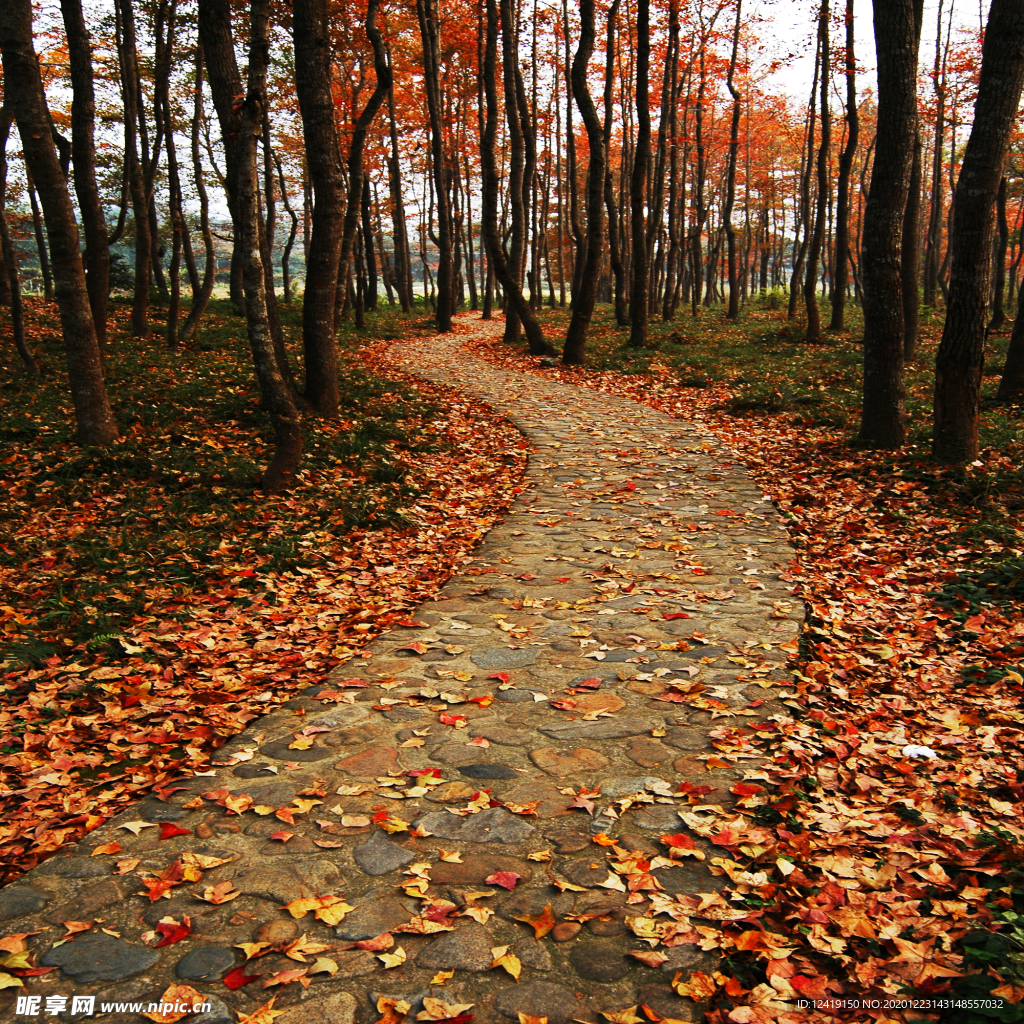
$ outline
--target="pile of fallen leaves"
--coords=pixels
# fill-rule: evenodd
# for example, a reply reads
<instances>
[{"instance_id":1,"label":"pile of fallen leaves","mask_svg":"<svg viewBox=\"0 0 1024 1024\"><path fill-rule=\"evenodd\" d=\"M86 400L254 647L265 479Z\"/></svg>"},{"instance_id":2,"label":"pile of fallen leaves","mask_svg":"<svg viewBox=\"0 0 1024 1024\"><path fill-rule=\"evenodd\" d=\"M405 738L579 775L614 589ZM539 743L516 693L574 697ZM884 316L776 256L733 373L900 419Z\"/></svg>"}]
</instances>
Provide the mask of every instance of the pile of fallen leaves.
<instances>
[{"instance_id":1,"label":"pile of fallen leaves","mask_svg":"<svg viewBox=\"0 0 1024 1024\"><path fill-rule=\"evenodd\" d=\"M1024 881L1016 869L1024 857L1024 583L1023 536L1017 547L965 543L974 510L957 504L940 471L910 450L895 458L850 448L838 429L808 426L792 415L730 416L721 410L729 389L687 390L665 369L630 375L558 367L542 370L520 351L479 336L471 341L479 355L513 370L535 372L656 407L729 444L782 513L798 555L782 575L808 610L803 640L789 649L796 688L785 700L792 714L745 727L726 708L712 713L720 722L711 734L720 759L744 771L734 808L699 806L683 818L691 831L722 850L709 864L726 884L723 897L653 897L658 913L632 919L635 933L655 951L684 942L723 953L722 969L675 983L679 993L709 1004L712 1024L808 1020L949 1021L1024 1020L1023 929Z\"/></svg>"},{"instance_id":2,"label":"pile of fallen leaves","mask_svg":"<svg viewBox=\"0 0 1024 1024\"><path fill-rule=\"evenodd\" d=\"M375 405L405 403L403 429L382 445L389 474L400 480L385 497L403 501L392 526L351 528L346 497L363 486L371 496L380 480L370 459L312 460L294 492L267 498L254 487L219 477L125 479L118 449L155 448L154 466L169 443L187 444L216 458L251 450L254 466L265 456L266 442L246 423L199 418L178 428L177 443L137 423L107 452L84 452L43 427L32 437L11 439L0 452L0 478L7 529L0 568L0 790L0 881L9 881L115 814L130 800L186 770L200 768L226 739L350 657L406 611L436 592L505 508L524 467L523 437L485 407L441 387L416 382L384 365L379 344L344 370L353 379L375 379L374 409L348 408L341 422L317 429L357 438L378 431ZM68 501L65 483L87 460L89 477L79 500ZM180 373L194 373L200 358L185 356ZM152 546L136 550L139 535L153 538ZM283 562L274 555L281 546L292 552ZM147 385L125 379L123 390ZM41 323L45 306L32 309Z\"/></svg>"}]
</instances>

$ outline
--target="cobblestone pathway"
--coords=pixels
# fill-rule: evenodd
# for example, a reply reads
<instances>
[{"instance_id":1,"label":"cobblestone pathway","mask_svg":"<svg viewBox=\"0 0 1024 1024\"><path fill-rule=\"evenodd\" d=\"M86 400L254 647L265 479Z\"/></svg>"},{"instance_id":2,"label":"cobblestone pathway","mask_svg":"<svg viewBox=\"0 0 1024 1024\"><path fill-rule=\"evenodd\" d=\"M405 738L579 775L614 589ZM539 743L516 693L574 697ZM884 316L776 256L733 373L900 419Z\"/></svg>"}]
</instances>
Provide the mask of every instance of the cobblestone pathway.
<instances>
[{"instance_id":1,"label":"cobblestone pathway","mask_svg":"<svg viewBox=\"0 0 1024 1024\"><path fill-rule=\"evenodd\" d=\"M649 897L714 891L718 881L695 856L670 861L660 836L688 832L678 814L703 803L727 806L745 763L709 758L712 725L774 714L786 677L780 645L797 636L799 615L777 573L792 556L776 514L731 452L705 433L631 402L497 368L466 355L457 337L397 345L391 351L399 367L479 396L511 417L531 442L526 489L464 570L400 629L218 750L219 768L138 803L79 844L0 892L0 933L39 932L26 940L43 965L61 968L0 993L0 1017L17 1021L15 998L42 1019L90 1020L87 1002L72 1014L72 997L94 995L97 1020L105 1004L188 997L186 985L213 1004L193 1024L221 1024L253 1012L276 994L277 1024L362 1024L455 1016L466 1003L477 1024L518 1021L520 1012L561 1024L644 1003L667 1019L700 1020L699 1008L671 991L672 976L714 966L714 957L686 944L663 949L669 960L651 969L625 953L650 947L630 933L629 921L655 912ZM191 932L182 942L156 944L187 919ZM479 320L459 318L460 333L498 329ZM69 922L96 922L65 944ZM145 1020L126 1006L107 1019Z\"/></svg>"}]
</instances>

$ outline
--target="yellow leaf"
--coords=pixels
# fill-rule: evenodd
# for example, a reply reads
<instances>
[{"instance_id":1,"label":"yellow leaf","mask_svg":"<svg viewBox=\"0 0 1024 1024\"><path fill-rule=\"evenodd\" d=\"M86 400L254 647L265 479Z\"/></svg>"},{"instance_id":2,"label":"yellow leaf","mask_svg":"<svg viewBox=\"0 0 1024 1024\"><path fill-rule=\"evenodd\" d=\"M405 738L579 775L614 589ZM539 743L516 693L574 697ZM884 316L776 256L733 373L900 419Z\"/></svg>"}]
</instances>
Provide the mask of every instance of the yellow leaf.
<instances>
[{"instance_id":1,"label":"yellow leaf","mask_svg":"<svg viewBox=\"0 0 1024 1024\"><path fill-rule=\"evenodd\" d=\"M446 851L440 848L439 853L441 861L452 863L462 863L461 854L459 851Z\"/></svg>"},{"instance_id":2,"label":"yellow leaf","mask_svg":"<svg viewBox=\"0 0 1024 1024\"><path fill-rule=\"evenodd\" d=\"M286 1011L272 1009L276 998L276 995L267 1003L260 1007L251 1014L245 1014L239 1013L239 1020L238 1024L272 1024L275 1018L282 1015Z\"/></svg>"},{"instance_id":3,"label":"yellow leaf","mask_svg":"<svg viewBox=\"0 0 1024 1024\"><path fill-rule=\"evenodd\" d=\"M371 825L371 820L368 816L360 815L342 815L341 822L342 826L347 827L365 827Z\"/></svg>"},{"instance_id":4,"label":"yellow leaf","mask_svg":"<svg viewBox=\"0 0 1024 1024\"><path fill-rule=\"evenodd\" d=\"M154 1012L145 1012L140 1015L159 1024L173 1024L190 1015L192 1005L204 1002L206 997L188 985L172 984L163 992L158 1010ZM186 1010L182 1011L175 1009L179 1006L188 1006Z\"/></svg>"},{"instance_id":5,"label":"yellow leaf","mask_svg":"<svg viewBox=\"0 0 1024 1024\"><path fill-rule=\"evenodd\" d=\"M454 976L454 971L438 971L431 979L429 983L431 986L436 985L443 985Z\"/></svg>"},{"instance_id":6,"label":"yellow leaf","mask_svg":"<svg viewBox=\"0 0 1024 1024\"><path fill-rule=\"evenodd\" d=\"M611 1024L645 1024L644 1019L636 1015L637 1005L618 1011L600 1011L600 1014Z\"/></svg>"},{"instance_id":7,"label":"yellow leaf","mask_svg":"<svg viewBox=\"0 0 1024 1024\"><path fill-rule=\"evenodd\" d=\"M400 966L406 962L407 956L403 947L397 947L393 953L387 953L377 954L377 958L381 960L387 970Z\"/></svg>"},{"instance_id":8,"label":"yellow leaf","mask_svg":"<svg viewBox=\"0 0 1024 1024\"><path fill-rule=\"evenodd\" d=\"M6 973L0 973L0 990L12 987L20 987L24 988L24 985L20 978L15 977Z\"/></svg>"},{"instance_id":9,"label":"yellow leaf","mask_svg":"<svg viewBox=\"0 0 1024 1024\"><path fill-rule=\"evenodd\" d=\"M544 862L552 861L552 851L548 850L543 850L527 854L527 859L531 861Z\"/></svg>"},{"instance_id":10,"label":"yellow leaf","mask_svg":"<svg viewBox=\"0 0 1024 1024\"><path fill-rule=\"evenodd\" d=\"M334 960L324 957L319 957L309 969L307 974L311 975L325 972L333 976L339 970L338 965Z\"/></svg>"},{"instance_id":11,"label":"yellow leaf","mask_svg":"<svg viewBox=\"0 0 1024 1024\"><path fill-rule=\"evenodd\" d=\"M492 964L492 968L497 967L502 967L518 982L521 971L521 961L514 954L506 953L496 958Z\"/></svg>"},{"instance_id":12,"label":"yellow leaf","mask_svg":"<svg viewBox=\"0 0 1024 1024\"><path fill-rule=\"evenodd\" d=\"M425 996L423 1000L424 1009L417 1014L416 1021L443 1021L460 1015L476 1004L451 1004L432 996Z\"/></svg>"},{"instance_id":13,"label":"yellow leaf","mask_svg":"<svg viewBox=\"0 0 1024 1024\"><path fill-rule=\"evenodd\" d=\"M306 750L312 747L314 742L314 737L310 736L297 736L292 742L288 744L288 749Z\"/></svg>"}]
</instances>

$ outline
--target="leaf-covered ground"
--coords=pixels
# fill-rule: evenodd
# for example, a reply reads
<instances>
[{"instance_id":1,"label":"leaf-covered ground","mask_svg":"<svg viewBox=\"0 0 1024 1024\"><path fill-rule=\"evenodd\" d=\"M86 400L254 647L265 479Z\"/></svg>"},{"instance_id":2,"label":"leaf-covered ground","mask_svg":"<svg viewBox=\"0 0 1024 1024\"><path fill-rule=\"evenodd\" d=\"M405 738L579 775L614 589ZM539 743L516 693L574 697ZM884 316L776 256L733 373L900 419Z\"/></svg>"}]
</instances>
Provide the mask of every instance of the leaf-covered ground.
<instances>
[{"instance_id":1,"label":"leaf-covered ground","mask_svg":"<svg viewBox=\"0 0 1024 1024\"><path fill-rule=\"evenodd\" d=\"M723 849L715 866L728 886L728 906L692 908L707 924L657 919L641 926L651 947L685 940L723 953L721 970L693 978L681 993L712 1001L711 1024L792 1020L784 1000L817 1000L800 1020L1024 1021L1024 825L1024 614L1024 536L1021 532L1022 408L986 409L983 459L962 471L940 471L927 460L928 358L936 339L932 323L920 363L911 369L912 447L890 454L860 450L848 444L856 423L857 347L847 338L811 350L789 334L784 315L763 308L732 329L708 312L700 330L681 318L673 341L663 329L659 351L630 352L605 312L599 319L590 358L596 368L541 368L519 348L498 342L476 346L489 359L631 398L704 425L734 447L784 515L797 553L787 577L808 611L805 634L791 652L796 681L790 716L749 728L724 720L713 736L725 762L749 766L734 811L700 810L687 823ZM559 312L546 315L548 334L557 342L566 318ZM996 383L1000 359L994 352L985 391Z\"/></svg>"},{"instance_id":2,"label":"leaf-covered ground","mask_svg":"<svg viewBox=\"0 0 1024 1024\"><path fill-rule=\"evenodd\" d=\"M523 469L522 436L488 409L441 387L411 381L385 365L380 356L391 340L423 326L380 313L373 325L378 341L357 351L359 339L343 337L342 418L332 425L308 419L301 485L288 495L266 498L255 486L268 454L269 431L248 366L243 322L217 304L194 349L167 353L160 338L134 340L127 332L128 308L115 305L108 351L108 387L124 437L106 450L82 449L73 444L70 404L52 307L29 302L30 331L48 370L38 383L27 379L8 351L0 391L0 633L0 881L8 881L95 827L133 798L187 769L202 768L214 748L340 662L359 656L360 647L440 587L505 507ZM285 314L296 362L297 312Z\"/></svg>"}]
</instances>

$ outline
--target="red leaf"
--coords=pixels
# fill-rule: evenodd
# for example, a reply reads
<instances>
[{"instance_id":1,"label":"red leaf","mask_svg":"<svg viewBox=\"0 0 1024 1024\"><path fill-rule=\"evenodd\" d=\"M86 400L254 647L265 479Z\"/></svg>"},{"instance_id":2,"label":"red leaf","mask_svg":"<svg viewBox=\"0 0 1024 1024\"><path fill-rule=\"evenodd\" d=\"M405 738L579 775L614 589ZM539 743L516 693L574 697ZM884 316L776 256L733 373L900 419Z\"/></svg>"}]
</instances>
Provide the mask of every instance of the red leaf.
<instances>
[{"instance_id":1,"label":"red leaf","mask_svg":"<svg viewBox=\"0 0 1024 1024\"><path fill-rule=\"evenodd\" d=\"M573 685L575 689L597 689L600 687L603 680L599 677L591 677Z\"/></svg>"},{"instance_id":2,"label":"red leaf","mask_svg":"<svg viewBox=\"0 0 1024 1024\"><path fill-rule=\"evenodd\" d=\"M492 674L487 677L487 679L493 679L498 680L503 683L509 682L509 677L508 673L502 672L498 672Z\"/></svg>"},{"instance_id":3,"label":"red leaf","mask_svg":"<svg viewBox=\"0 0 1024 1024\"><path fill-rule=\"evenodd\" d=\"M191 834L191 829L182 828L172 822L163 822L160 826L161 830L160 839L163 840L178 836Z\"/></svg>"},{"instance_id":4,"label":"red leaf","mask_svg":"<svg viewBox=\"0 0 1024 1024\"><path fill-rule=\"evenodd\" d=\"M684 849L695 849L696 845L694 840L691 836L683 834L675 834L673 835L662 835L659 840L664 844L670 847Z\"/></svg>"},{"instance_id":5,"label":"red leaf","mask_svg":"<svg viewBox=\"0 0 1024 1024\"><path fill-rule=\"evenodd\" d=\"M488 876L485 880L485 884L492 884L501 886L509 890L514 890L518 881L522 876L516 873L507 871L500 871Z\"/></svg>"},{"instance_id":6,"label":"red leaf","mask_svg":"<svg viewBox=\"0 0 1024 1024\"><path fill-rule=\"evenodd\" d=\"M190 934L190 919L185 915L180 923L172 921L161 921L156 926L156 930L164 937L156 944L157 948L173 944L182 940Z\"/></svg>"},{"instance_id":7,"label":"red leaf","mask_svg":"<svg viewBox=\"0 0 1024 1024\"><path fill-rule=\"evenodd\" d=\"M661 616L665 620L690 619L694 617L690 614L685 612L680 612L676 613L672 613Z\"/></svg>"},{"instance_id":8,"label":"red leaf","mask_svg":"<svg viewBox=\"0 0 1024 1024\"><path fill-rule=\"evenodd\" d=\"M421 769L415 769L411 770L406 773L409 777L417 777L430 776L438 778L442 777L442 770L438 768L423 768Z\"/></svg>"},{"instance_id":9,"label":"red leaf","mask_svg":"<svg viewBox=\"0 0 1024 1024\"><path fill-rule=\"evenodd\" d=\"M295 833L283 830L280 830L273 833L269 836L269 840L277 840L285 843L297 833Z\"/></svg>"},{"instance_id":10,"label":"red leaf","mask_svg":"<svg viewBox=\"0 0 1024 1024\"><path fill-rule=\"evenodd\" d=\"M226 974L222 980L224 985L231 990L237 989L259 979L260 975L246 975L244 964L232 970Z\"/></svg>"}]
</instances>

